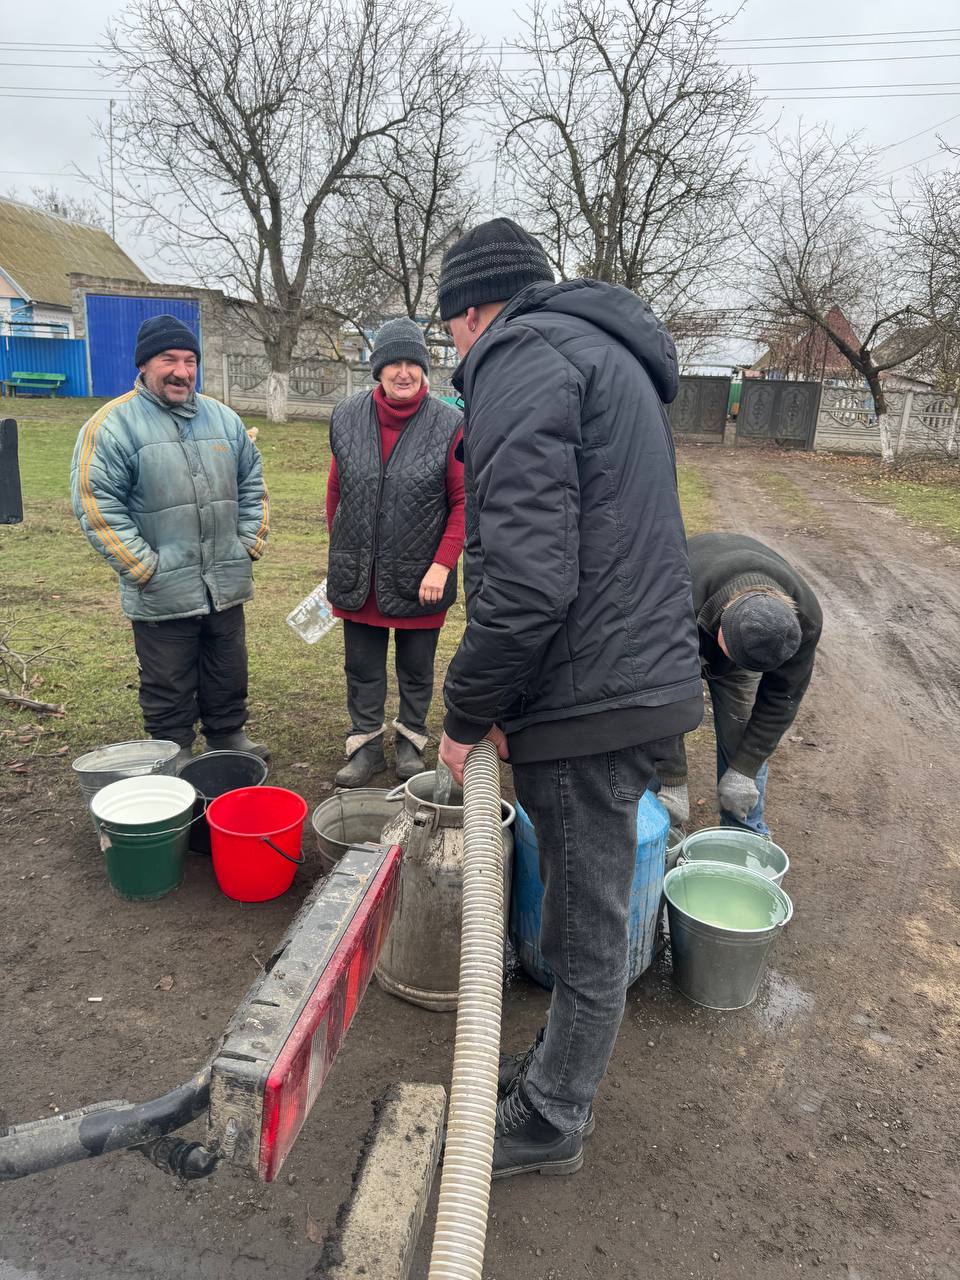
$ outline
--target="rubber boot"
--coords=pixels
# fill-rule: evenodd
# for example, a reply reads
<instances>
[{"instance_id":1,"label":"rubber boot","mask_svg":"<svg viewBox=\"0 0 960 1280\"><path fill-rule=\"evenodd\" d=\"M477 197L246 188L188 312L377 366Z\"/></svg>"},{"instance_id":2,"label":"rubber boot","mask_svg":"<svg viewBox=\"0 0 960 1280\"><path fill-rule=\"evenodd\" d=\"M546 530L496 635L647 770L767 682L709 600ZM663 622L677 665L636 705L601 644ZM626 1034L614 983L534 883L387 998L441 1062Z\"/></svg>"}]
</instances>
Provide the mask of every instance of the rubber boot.
<instances>
[{"instance_id":1,"label":"rubber boot","mask_svg":"<svg viewBox=\"0 0 960 1280\"><path fill-rule=\"evenodd\" d=\"M180 748L174 759L174 772L179 774L180 769L192 759L194 736L192 729L188 727L176 736L169 739L175 742L180 742ZM189 736L189 741L184 744L180 740L181 736ZM154 738L163 738L162 734L150 735Z\"/></svg>"},{"instance_id":2,"label":"rubber boot","mask_svg":"<svg viewBox=\"0 0 960 1280\"><path fill-rule=\"evenodd\" d=\"M255 755L265 761L269 761L270 757L269 749L264 745L253 743L242 729L227 734L217 735L205 734L207 751L233 751L244 752Z\"/></svg>"},{"instance_id":3,"label":"rubber boot","mask_svg":"<svg viewBox=\"0 0 960 1280\"><path fill-rule=\"evenodd\" d=\"M406 781L426 770L424 758L413 742L402 735L398 735L395 743L396 765L396 775L399 781Z\"/></svg>"},{"instance_id":4,"label":"rubber boot","mask_svg":"<svg viewBox=\"0 0 960 1280\"><path fill-rule=\"evenodd\" d=\"M357 750L335 776L335 786L346 788L356 788L366 786L374 776L388 768L383 748L383 734L365 744Z\"/></svg>"}]
</instances>

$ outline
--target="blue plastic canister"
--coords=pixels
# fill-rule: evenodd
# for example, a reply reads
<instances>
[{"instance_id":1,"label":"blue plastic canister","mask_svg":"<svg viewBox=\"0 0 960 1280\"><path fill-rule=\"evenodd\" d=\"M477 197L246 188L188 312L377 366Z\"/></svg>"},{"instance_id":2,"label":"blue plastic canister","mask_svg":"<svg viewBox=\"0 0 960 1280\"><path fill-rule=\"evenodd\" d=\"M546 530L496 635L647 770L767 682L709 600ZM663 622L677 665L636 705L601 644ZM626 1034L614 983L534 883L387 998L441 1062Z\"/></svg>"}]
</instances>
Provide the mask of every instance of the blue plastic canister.
<instances>
[{"instance_id":1,"label":"blue plastic canister","mask_svg":"<svg viewBox=\"0 0 960 1280\"><path fill-rule=\"evenodd\" d=\"M654 956L664 877L669 818L665 809L651 792L647 791L638 805L636 866L629 901L629 983L635 981L651 964ZM513 880L510 916L510 938L525 972L536 982L549 989L553 987L553 975L540 950L539 941L543 889L539 871L539 855L534 828L521 806L517 803L514 836Z\"/></svg>"}]
</instances>

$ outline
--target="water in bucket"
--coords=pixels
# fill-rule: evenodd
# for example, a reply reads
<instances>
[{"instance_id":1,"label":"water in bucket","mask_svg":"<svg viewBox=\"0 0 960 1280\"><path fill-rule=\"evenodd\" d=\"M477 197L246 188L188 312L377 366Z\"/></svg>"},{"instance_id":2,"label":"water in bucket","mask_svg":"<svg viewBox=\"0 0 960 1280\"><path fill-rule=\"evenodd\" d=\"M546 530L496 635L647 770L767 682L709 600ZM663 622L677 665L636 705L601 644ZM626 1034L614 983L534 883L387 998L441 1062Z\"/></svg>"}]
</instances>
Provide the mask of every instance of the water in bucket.
<instances>
[{"instance_id":1,"label":"water in bucket","mask_svg":"<svg viewBox=\"0 0 960 1280\"><path fill-rule=\"evenodd\" d=\"M673 901L693 918L722 929L741 930L765 930L779 924L783 917L783 908L776 898L751 891L753 887L734 880L717 877L708 879L690 877L676 892Z\"/></svg>"},{"instance_id":2,"label":"water in bucket","mask_svg":"<svg viewBox=\"0 0 960 1280\"><path fill-rule=\"evenodd\" d=\"M757 872L780 885L789 869L790 861L785 851L766 836L732 827L717 827L699 830L684 838L679 853L680 862L694 862L699 861L724 863Z\"/></svg>"},{"instance_id":3,"label":"water in bucket","mask_svg":"<svg viewBox=\"0 0 960 1280\"><path fill-rule=\"evenodd\" d=\"M743 1008L755 999L771 947L793 914L792 901L778 884L757 872L724 863L694 861L679 865L667 874L664 885L669 920L674 979L681 992L693 1002L721 1011Z\"/></svg>"}]
</instances>

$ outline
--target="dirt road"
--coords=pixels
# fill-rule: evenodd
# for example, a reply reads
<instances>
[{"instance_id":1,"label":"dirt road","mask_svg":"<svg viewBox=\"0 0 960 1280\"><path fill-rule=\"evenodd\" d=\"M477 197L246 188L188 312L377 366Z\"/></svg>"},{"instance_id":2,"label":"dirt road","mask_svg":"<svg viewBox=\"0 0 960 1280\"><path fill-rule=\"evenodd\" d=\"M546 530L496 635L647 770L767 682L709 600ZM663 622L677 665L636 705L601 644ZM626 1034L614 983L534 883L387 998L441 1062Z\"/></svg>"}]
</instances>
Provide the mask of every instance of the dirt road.
<instances>
[{"instance_id":1,"label":"dirt road","mask_svg":"<svg viewBox=\"0 0 960 1280\"><path fill-rule=\"evenodd\" d=\"M651 974L633 988L581 1175L567 1179L523 1178L494 1187L486 1274L493 1280L569 1280L617 1275L655 1280L794 1277L801 1270L841 1280L960 1280L960 1202L956 1113L960 952L958 801L960 790L960 553L838 487L827 468L806 457L702 449L685 455L711 479L720 525L752 533L788 555L820 593L826 621L815 680L793 731L776 756L768 796L774 832L794 859L787 885L797 907L760 1000L752 1009L727 1016L699 1010L678 998L664 974ZM48 783L12 778L0 809L5 839L0 947L4 978L0 1104L11 1122L106 1096L148 1096L181 1079L200 1061L291 911L290 901L244 910L220 898L201 859L193 859L184 889L157 905L120 905L105 885L92 836L70 780L51 772ZM346 1190L373 1096L394 1079L448 1080L454 1018L417 1011L373 989L278 1185L264 1189L222 1169L210 1182L180 1187L133 1156L113 1157L0 1187L0 1276L36 1273L50 1280L306 1277L318 1256L316 1243ZM546 997L521 981L506 994L505 1042L523 1048L541 1023ZM709 751L700 750L692 782L702 826L713 817ZM757 468L791 480L795 501L749 479Z\"/></svg>"}]
</instances>

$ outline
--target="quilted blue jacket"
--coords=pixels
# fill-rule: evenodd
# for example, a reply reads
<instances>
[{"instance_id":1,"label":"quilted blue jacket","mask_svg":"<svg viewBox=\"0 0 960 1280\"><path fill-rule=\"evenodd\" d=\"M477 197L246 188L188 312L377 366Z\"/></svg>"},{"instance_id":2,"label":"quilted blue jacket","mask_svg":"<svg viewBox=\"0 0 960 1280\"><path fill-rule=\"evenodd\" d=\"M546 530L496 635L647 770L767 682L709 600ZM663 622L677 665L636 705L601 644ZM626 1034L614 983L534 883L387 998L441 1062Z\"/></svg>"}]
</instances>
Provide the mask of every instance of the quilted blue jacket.
<instances>
[{"instance_id":1,"label":"quilted blue jacket","mask_svg":"<svg viewBox=\"0 0 960 1280\"><path fill-rule=\"evenodd\" d=\"M187 405L169 408L151 394L139 379L132 391L102 406L81 429L73 455L71 481L73 509L89 541L119 575L122 611L133 620L154 621L200 615L225 609L247 600L253 595L252 561L262 554L268 533L268 502L260 455L235 411L203 394Z\"/></svg>"}]
</instances>

